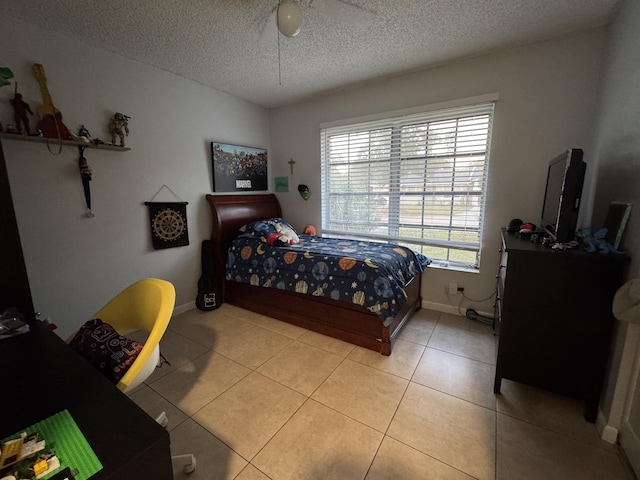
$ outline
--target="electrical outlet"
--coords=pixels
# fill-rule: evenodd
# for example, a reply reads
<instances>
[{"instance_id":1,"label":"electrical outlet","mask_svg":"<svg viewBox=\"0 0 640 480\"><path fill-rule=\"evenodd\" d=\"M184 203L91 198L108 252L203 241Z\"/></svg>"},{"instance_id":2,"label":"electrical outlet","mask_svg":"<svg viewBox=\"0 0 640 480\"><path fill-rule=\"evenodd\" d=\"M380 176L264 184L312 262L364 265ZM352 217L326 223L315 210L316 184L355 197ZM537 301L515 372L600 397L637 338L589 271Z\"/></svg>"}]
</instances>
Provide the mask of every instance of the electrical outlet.
<instances>
[{"instance_id":1,"label":"electrical outlet","mask_svg":"<svg viewBox=\"0 0 640 480\"><path fill-rule=\"evenodd\" d=\"M455 282L449 282L448 285L448 294L451 295L457 295L458 293L458 284Z\"/></svg>"}]
</instances>

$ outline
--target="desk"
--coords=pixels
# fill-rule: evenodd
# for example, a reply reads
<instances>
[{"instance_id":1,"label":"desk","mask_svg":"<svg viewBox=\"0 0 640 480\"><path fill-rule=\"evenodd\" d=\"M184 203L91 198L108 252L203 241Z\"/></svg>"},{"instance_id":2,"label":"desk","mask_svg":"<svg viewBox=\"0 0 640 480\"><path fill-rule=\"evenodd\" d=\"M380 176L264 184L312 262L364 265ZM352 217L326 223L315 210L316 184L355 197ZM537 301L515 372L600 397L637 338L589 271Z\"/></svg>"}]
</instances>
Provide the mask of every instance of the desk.
<instances>
[{"instance_id":1,"label":"desk","mask_svg":"<svg viewBox=\"0 0 640 480\"><path fill-rule=\"evenodd\" d=\"M0 363L2 370L2 383L0 403L0 438L4 438L20 430L64 409L68 410L103 465L103 469L92 476L90 480L172 480L169 433L69 347L44 324L37 322L29 333L0 341Z\"/></svg>"}]
</instances>

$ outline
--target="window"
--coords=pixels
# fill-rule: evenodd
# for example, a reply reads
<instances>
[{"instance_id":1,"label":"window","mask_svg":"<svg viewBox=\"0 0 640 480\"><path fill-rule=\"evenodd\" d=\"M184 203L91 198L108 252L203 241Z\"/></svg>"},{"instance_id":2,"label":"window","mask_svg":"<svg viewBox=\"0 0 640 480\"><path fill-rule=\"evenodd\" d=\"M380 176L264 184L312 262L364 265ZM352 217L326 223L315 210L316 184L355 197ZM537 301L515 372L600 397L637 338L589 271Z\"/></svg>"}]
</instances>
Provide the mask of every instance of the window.
<instances>
[{"instance_id":1,"label":"window","mask_svg":"<svg viewBox=\"0 0 640 480\"><path fill-rule=\"evenodd\" d=\"M322 180L322 219L323 233L333 236L398 242L432 258L435 265L478 269L486 190L493 102L467 107L401 115L336 126L321 126Z\"/></svg>"}]
</instances>

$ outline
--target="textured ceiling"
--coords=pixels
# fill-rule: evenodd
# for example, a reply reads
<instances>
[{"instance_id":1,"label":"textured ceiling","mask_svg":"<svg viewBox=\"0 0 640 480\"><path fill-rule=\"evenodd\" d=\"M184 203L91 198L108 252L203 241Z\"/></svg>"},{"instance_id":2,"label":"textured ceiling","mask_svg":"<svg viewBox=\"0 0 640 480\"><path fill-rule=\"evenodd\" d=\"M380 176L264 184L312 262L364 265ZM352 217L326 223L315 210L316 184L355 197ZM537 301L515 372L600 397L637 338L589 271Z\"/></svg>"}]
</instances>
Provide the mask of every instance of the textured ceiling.
<instances>
[{"instance_id":1,"label":"textured ceiling","mask_svg":"<svg viewBox=\"0 0 640 480\"><path fill-rule=\"evenodd\" d=\"M79 39L84 42L160 68L266 107L278 107L321 93L372 80L423 69L455 60L532 42L607 23L619 0L302 0L304 20L300 34L292 39L276 35L275 20L271 12L279 0L2 0L2 11L27 22Z\"/></svg>"}]
</instances>

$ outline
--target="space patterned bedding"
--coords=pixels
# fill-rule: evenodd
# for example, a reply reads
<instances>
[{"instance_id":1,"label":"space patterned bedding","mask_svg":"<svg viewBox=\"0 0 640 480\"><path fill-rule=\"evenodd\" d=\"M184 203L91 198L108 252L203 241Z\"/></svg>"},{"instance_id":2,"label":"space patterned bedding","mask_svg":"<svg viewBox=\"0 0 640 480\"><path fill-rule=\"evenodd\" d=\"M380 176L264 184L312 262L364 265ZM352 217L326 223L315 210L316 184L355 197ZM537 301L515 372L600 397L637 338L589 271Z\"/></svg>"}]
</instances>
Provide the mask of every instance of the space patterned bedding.
<instances>
[{"instance_id":1,"label":"space patterned bedding","mask_svg":"<svg viewBox=\"0 0 640 480\"><path fill-rule=\"evenodd\" d=\"M392 321L406 301L405 286L415 276L420 274L432 261L427 257L397 244L329 238L298 234L299 242L284 246L271 245L278 223L290 227L283 219L273 218L244 225L229 249L226 267L226 280L247 283L256 286L275 288L350 302L364 307L377 316L385 325Z\"/></svg>"}]
</instances>

